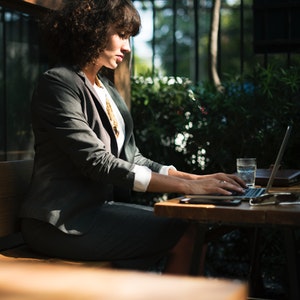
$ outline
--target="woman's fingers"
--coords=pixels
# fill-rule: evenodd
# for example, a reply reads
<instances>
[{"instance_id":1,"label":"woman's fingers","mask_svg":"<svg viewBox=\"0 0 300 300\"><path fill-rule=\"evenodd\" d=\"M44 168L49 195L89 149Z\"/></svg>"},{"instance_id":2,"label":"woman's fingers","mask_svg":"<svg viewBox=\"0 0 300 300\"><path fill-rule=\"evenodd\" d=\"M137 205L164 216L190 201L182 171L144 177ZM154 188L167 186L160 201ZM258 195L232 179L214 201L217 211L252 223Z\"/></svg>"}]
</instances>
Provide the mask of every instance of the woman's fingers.
<instances>
[{"instance_id":1,"label":"woman's fingers","mask_svg":"<svg viewBox=\"0 0 300 300\"><path fill-rule=\"evenodd\" d=\"M236 182L231 180L232 181L220 180L219 181L218 187L222 189L222 191L219 191L223 194L224 193L228 195L232 194L233 191L240 193L242 193L244 192L244 188L240 185L236 184Z\"/></svg>"},{"instance_id":2,"label":"woman's fingers","mask_svg":"<svg viewBox=\"0 0 300 300\"><path fill-rule=\"evenodd\" d=\"M210 178L206 178L208 179L204 179L192 181L188 182L191 184L191 193L194 194L216 194L231 195L233 191L234 192L242 193L244 192L244 188L238 184L234 183L222 179ZM225 179L227 179L226 176Z\"/></svg>"},{"instance_id":3,"label":"woman's fingers","mask_svg":"<svg viewBox=\"0 0 300 300\"><path fill-rule=\"evenodd\" d=\"M215 178L221 180L219 181L224 181L230 183L230 184L245 188L246 187L245 183L242 179L237 176L233 174L219 173L215 173L217 174L213 174L213 175Z\"/></svg>"}]
</instances>

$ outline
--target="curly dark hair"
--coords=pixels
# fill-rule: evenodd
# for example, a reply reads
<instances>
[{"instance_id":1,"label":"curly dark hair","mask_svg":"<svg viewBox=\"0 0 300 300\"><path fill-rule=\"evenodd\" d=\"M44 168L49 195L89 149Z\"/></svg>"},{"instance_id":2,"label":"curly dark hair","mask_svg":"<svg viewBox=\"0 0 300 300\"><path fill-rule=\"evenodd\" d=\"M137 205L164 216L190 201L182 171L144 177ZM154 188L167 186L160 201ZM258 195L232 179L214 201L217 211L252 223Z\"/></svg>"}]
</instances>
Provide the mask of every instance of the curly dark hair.
<instances>
[{"instance_id":1,"label":"curly dark hair","mask_svg":"<svg viewBox=\"0 0 300 300\"><path fill-rule=\"evenodd\" d=\"M107 44L107 37L108 29L113 26L117 33L127 36L134 36L138 34L140 29L141 23L140 17L138 12L130 0L68 0L60 10L52 11L43 18L40 22L41 36L52 64L57 63L62 63L75 65L81 68L87 64L93 62L105 48Z\"/></svg>"}]
</instances>

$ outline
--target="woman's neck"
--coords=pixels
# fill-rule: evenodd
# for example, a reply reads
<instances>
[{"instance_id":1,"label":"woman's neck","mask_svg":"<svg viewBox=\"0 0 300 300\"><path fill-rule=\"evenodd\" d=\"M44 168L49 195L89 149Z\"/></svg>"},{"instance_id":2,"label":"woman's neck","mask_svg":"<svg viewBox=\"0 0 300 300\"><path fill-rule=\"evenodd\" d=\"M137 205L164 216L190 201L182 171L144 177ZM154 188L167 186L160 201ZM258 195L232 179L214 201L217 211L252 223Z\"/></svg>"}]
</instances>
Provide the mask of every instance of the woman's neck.
<instances>
[{"instance_id":1,"label":"woman's neck","mask_svg":"<svg viewBox=\"0 0 300 300\"><path fill-rule=\"evenodd\" d=\"M91 83L93 86L95 83L95 79L100 69L98 68L100 67L93 64L91 64L87 66L82 69L82 70L85 74L88 79Z\"/></svg>"}]
</instances>

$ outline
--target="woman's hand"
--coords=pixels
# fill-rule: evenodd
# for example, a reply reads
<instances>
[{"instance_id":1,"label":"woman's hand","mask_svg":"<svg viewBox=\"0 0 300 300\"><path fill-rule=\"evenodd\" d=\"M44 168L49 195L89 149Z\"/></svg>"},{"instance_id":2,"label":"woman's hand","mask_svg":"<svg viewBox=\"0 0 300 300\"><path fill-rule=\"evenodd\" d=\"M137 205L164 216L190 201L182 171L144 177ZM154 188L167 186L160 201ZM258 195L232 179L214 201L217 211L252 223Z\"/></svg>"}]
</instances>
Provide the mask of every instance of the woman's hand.
<instances>
[{"instance_id":1,"label":"woman's hand","mask_svg":"<svg viewBox=\"0 0 300 300\"><path fill-rule=\"evenodd\" d=\"M186 181L188 192L184 194L215 194L230 195L234 192L243 193L245 186L243 182L236 176L222 173L213 174L204 176L199 179L191 180Z\"/></svg>"},{"instance_id":2,"label":"woman's hand","mask_svg":"<svg viewBox=\"0 0 300 300\"><path fill-rule=\"evenodd\" d=\"M222 173L218 173L207 175L196 175L175 170L169 170L169 176L163 175L156 173L152 172L151 179L147 191L152 192L180 193L183 194L214 194L231 195L233 191L235 192L242 193L244 192L245 184L240 178L235 175Z\"/></svg>"},{"instance_id":3,"label":"woman's hand","mask_svg":"<svg viewBox=\"0 0 300 300\"><path fill-rule=\"evenodd\" d=\"M214 194L214 193L226 195L231 195L232 191L238 192L239 193L243 193L246 186L245 182L240 178L234 174L218 173L211 174L205 175L199 175L188 173L183 172L171 169L173 170L169 170L169 175L188 180L187 184L189 189L191 190L190 194Z\"/></svg>"},{"instance_id":4,"label":"woman's hand","mask_svg":"<svg viewBox=\"0 0 300 300\"><path fill-rule=\"evenodd\" d=\"M221 181L235 185L241 187L246 188L246 185L244 181L239 177L233 174L219 173L213 173L215 174L210 174L201 176L201 178L213 178L218 180Z\"/></svg>"}]
</instances>

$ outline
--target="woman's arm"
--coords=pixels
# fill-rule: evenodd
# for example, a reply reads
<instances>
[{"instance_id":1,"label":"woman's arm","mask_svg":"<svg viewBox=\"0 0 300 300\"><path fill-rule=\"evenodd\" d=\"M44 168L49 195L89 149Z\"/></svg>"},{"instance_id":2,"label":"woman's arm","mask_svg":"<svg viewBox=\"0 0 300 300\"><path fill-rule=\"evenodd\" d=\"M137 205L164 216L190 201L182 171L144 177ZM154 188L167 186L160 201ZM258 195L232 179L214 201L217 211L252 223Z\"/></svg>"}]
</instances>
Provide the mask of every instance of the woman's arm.
<instances>
[{"instance_id":1,"label":"woman's arm","mask_svg":"<svg viewBox=\"0 0 300 300\"><path fill-rule=\"evenodd\" d=\"M230 191L243 192L245 187L244 182L238 177L234 175L222 173L218 173L207 175L198 175L182 172L170 168L168 176L152 172L150 182L146 191L153 192L180 193L183 194L212 194L214 193L226 195L231 195Z\"/></svg>"}]
</instances>

